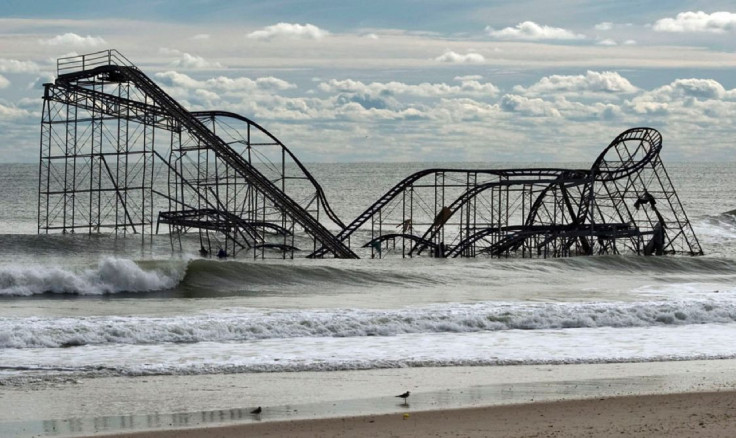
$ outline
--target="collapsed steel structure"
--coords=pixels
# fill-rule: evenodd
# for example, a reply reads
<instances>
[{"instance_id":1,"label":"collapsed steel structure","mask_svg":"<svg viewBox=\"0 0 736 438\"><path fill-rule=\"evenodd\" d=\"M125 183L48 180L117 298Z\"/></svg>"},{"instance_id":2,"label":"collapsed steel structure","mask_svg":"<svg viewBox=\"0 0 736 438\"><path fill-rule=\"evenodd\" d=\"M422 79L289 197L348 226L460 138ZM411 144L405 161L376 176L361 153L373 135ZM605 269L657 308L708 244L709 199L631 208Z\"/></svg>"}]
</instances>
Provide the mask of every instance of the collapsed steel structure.
<instances>
[{"instance_id":1,"label":"collapsed steel structure","mask_svg":"<svg viewBox=\"0 0 736 438\"><path fill-rule=\"evenodd\" d=\"M348 258L401 256L464 257L563 257L577 255L632 253L650 255L678 254L699 255L703 252L660 157L662 142L659 132L650 128L627 129L606 148L589 169L427 169L404 178L346 226L331 208L320 185L293 153L273 135L246 117L223 111L189 112L116 50L58 59L56 82L45 84L40 146L38 220L38 232L137 234L145 241L166 226L173 242L181 245L182 234L197 231L203 254L221 250L254 258L307 256Z\"/></svg>"}]
</instances>

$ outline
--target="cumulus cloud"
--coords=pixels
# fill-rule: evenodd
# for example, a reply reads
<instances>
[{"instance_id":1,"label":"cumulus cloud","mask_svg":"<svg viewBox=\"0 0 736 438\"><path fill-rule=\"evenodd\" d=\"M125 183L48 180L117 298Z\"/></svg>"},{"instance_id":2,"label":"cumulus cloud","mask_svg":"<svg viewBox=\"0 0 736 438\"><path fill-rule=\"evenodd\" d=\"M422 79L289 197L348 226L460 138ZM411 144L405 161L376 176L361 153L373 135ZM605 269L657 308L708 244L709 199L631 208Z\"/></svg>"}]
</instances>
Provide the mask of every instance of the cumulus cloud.
<instances>
[{"instance_id":1,"label":"cumulus cloud","mask_svg":"<svg viewBox=\"0 0 736 438\"><path fill-rule=\"evenodd\" d=\"M51 46L62 46L85 47L95 47L107 44L103 38L99 37L95 37L88 35L83 37L74 33L64 33L66 34L56 36L52 38L39 41L43 44Z\"/></svg>"},{"instance_id":2,"label":"cumulus cloud","mask_svg":"<svg viewBox=\"0 0 736 438\"><path fill-rule=\"evenodd\" d=\"M560 117L561 115L559 111L555 108L553 103L545 101L539 98L529 98L517 95L508 94L503 96L500 102L500 107L507 112L515 112L530 116L543 117Z\"/></svg>"},{"instance_id":3,"label":"cumulus cloud","mask_svg":"<svg viewBox=\"0 0 736 438\"><path fill-rule=\"evenodd\" d=\"M183 53L179 60L175 61L174 66L184 68L222 68L221 64L218 62L211 62L207 60L200 56L192 55L188 53Z\"/></svg>"},{"instance_id":4,"label":"cumulus cloud","mask_svg":"<svg viewBox=\"0 0 736 438\"><path fill-rule=\"evenodd\" d=\"M653 26L654 31L667 32L700 32L723 33L730 31L736 30L736 13L724 12L716 12L709 14L702 11L693 12L689 11L678 13L675 18L664 18L656 21Z\"/></svg>"},{"instance_id":5,"label":"cumulus cloud","mask_svg":"<svg viewBox=\"0 0 736 438\"><path fill-rule=\"evenodd\" d=\"M686 78L688 79L678 79L666 85L641 94L632 99L628 103L633 112L643 114L669 114L677 111L687 113L694 119L701 116L714 113L714 109L726 105L730 108L732 114L736 113L736 104L736 89L727 90L719 82L712 79Z\"/></svg>"},{"instance_id":6,"label":"cumulus cloud","mask_svg":"<svg viewBox=\"0 0 736 438\"><path fill-rule=\"evenodd\" d=\"M431 118L448 123L471 122L486 122L491 119L499 116L500 110L498 104L489 104L466 98L449 99L443 98L436 107L429 109L428 114Z\"/></svg>"},{"instance_id":7,"label":"cumulus cloud","mask_svg":"<svg viewBox=\"0 0 736 438\"><path fill-rule=\"evenodd\" d=\"M453 51L448 50L442 55L434 59L437 61L448 63L481 63L485 62L485 58L481 54L475 53L459 54Z\"/></svg>"},{"instance_id":8,"label":"cumulus cloud","mask_svg":"<svg viewBox=\"0 0 736 438\"><path fill-rule=\"evenodd\" d=\"M318 88L324 92L342 92L363 94L372 96L385 95L412 95L422 97L432 97L469 94L474 95L492 96L496 95L499 91L497 87L490 83L482 83L474 80L462 81L460 85L450 85L443 83L423 83L414 85L394 81L386 83L380 83L376 82L368 84L359 81L349 80L332 80L321 83Z\"/></svg>"},{"instance_id":9,"label":"cumulus cloud","mask_svg":"<svg viewBox=\"0 0 736 438\"><path fill-rule=\"evenodd\" d=\"M6 78L4 76L0 75L0 89L8 87L10 85L10 81Z\"/></svg>"},{"instance_id":10,"label":"cumulus cloud","mask_svg":"<svg viewBox=\"0 0 736 438\"><path fill-rule=\"evenodd\" d=\"M329 35L329 32L311 24L304 24L306 25L287 23L282 22L275 25L268 26L260 30L252 32L247 35L248 38L258 40L270 40L278 38L305 39L310 39L317 40Z\"/></svg>"},{"instance_id":11,"label":"cumulus cloud","mask_svg":"<svg viewBox=\"0 0 736 438\"><path fill-rule=\"evenodd\" d=\"M161 49L161 52L165 54L172 54L177 56L180 58L172 62L172 66L180 68L191 69L222 68L221 64L217 62L211 62L200 56L198 56L176 50Z\"/></svg>"},{"instance_id":12,"label":"cumulus cloud","mask_svg":"<svg viewBox=\"0 0 736 438\"><path fill-rule=\"evenodd\" d=\"M490 27L486 27L486 30L491 37L502 39L529 40L571 40L584 39L585 36L565 29L541 25L531 21L525 21L514 27L508 27L501 30L495 30Z\"/></svg>"},{"instance_id":13,"label":"cumulus cloud","mask_svg":"<svg viewBox=\"0 0 736 438\"><path fill-rule=\"evenodd\" d=\"M634 86L625 78L621 76L616 72L603 72L587 71L585 75L553 75L544 77L538 82L527 88L519 86L514 88L515 92L525 94L566 93L582 93L586 92L601 93L632 93L639 90Z\"/></svg>"},{"instance_id":14,"label":"cumulus cloud","mask_svg":"<svg viewBox=\"0 0 736 438\"><path fill-rule=\"evenodd\" d=\"M254 80L246 77L232 78L221 76L202 81L194 79L188 75L174 71L166 71L168 72L157 73L156 77L167 85L187 89L200 89L207 90L211 89L234 92L239 91L262 90L284 90L295 88L295 85L283 80L272 77L264 77Z\"/></svg>"},{"instance_id":15,"label":"cumulus cloud","mask_svg":"<svg viewBox=\"0 0 736 438\"><path fill-rule=\"evenodd\" d=\"M684 98L695 98L701 100L718 99L718 100L730 97L734 97L733 93L729 93L719 82L712 79L704 79L691 78L687 79L678 79L667 85L658 88L649 93L650 96L656 96L657 100L667 101L678 100Z\"/></svg>"},{"instance_id":16,"label":"cumulus cloud","mask_svg":"<svg viewBox=\"0 0 736 438\"><path fill-rule=\"evenodd\" d=\"M609 22L602 22L597 24L593 27L597 30L602 31L607 31L612 29L613 27L613 23Z\"/></svg>"},{"instance_id":17,"label":"cumulus cloud","mask_svg":"<svg viewBox=\"0 0 736 438\"><path fill-rule=\"evenodd\" d=\"M26 117L31 114L29 111L15 107L7 106L0 104L0 119L16 119Z\"/></svg>"},{"instance_id":18,"label":"cumulus cloud","mask_svg":"<svg viewBox=\"0 0 736 438\"><path fill-rule=\"evenodd\" d=\"M39 71L39 68L37 64L31 61L23 61L12 59L0 58L0 72L5 73L33 73Z\"/></svg>"}]
</instances>

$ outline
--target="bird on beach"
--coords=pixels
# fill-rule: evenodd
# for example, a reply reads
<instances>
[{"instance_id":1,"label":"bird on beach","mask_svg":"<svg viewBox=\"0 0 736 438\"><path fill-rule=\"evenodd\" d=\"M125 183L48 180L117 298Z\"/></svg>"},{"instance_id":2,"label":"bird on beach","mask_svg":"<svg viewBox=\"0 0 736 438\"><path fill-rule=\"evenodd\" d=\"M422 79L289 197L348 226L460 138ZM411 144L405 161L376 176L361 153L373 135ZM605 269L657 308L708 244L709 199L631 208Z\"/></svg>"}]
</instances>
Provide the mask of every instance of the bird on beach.
<instances>
[{"instance_id":1,"label":"bird on beach","mask_svg":"<svg viewBox=\"0 0 736 438\"><path fill-rule=\"evenodd\" d=\"M262 411L262 407L260 406L250 412L252 414L260 414Z\"/></svg>"},{"instance_id":2,"label":"bird on beach","mask_svg":"<svg viewBox=\"0 0 736 438\"><path fill-rule=\"evenodd\" d=\"M410 395L410 391L406 391L405 393L395 396L396 397L405 399L404 400L404 404L408 404L408 400L407 400Z\"/></svg>"}]
</instances>

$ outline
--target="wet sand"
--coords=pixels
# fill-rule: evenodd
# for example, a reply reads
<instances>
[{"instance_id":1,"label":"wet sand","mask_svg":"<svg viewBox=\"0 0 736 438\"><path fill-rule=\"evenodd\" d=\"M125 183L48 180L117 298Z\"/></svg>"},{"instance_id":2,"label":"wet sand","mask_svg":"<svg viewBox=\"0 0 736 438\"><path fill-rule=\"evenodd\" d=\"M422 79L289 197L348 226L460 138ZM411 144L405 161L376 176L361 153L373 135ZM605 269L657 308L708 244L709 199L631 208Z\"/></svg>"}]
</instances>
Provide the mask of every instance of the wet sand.
<instances>
[{"instance_id":1,"label":"wet sand","mask_svg":"<svg viewBox=\"0 0 736 438\"><path fill-rule=\"evenodd\" d=\"M540 365L479 367L417 368L357 371L212 375L57 379L0 385L0 436L27 437L75 437L105 435L166 437L171 436L388 436L533 436L574 436L588 431L595 436L618 434L616 426L632 437L644 430L648 436L663 429L690 435L686 430L697 430L701 437L705 431L730 430L729 436L736 435L736 424L731 421L736 380L736 359L671 362L570 365ZM407 407L396 395L408 390L413 391ZM249 413L256 405L264 407L260 416Z\"/></svg>"},{"instance_id":2,"label":"wet sand","mask_svg":"<svg viewBox=\"0 0 736 438\"><path fill-rule=\"evenodd\" d=\"M538 437L613 437L733 437L736 432L736 392L677 394L621 397L512 405L385 415L312 420L299 420L209 428L121 434L115 438L203 438L207 437L234 438L249 436L288 437L354 437L358 438L381 437Z\"/></svg>"}]
</instances>

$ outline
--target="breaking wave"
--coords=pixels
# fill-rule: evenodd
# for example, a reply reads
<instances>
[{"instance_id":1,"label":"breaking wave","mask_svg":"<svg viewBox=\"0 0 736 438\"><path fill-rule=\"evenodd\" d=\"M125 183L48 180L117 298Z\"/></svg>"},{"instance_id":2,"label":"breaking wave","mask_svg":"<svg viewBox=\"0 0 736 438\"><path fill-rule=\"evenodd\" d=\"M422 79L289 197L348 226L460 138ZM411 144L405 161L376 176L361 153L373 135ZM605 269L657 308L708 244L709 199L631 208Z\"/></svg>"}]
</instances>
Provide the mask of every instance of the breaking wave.
<instances>
[{"instance_id":1,"label":"breaking wave","mask_svg":"<svg viewBox=\"0 0 736 438\"><path fill-rule=\"evenodd\" d=\"M183 278L184 270L182 264L170 263L162 264L153 269L144 269L132 260L109 257L100 260L96 267L77 269L59 266L23 265L8 265L0 266L0 296L28 296L46 293L89 295L98 295L122 292L143 292L172 288Z\"/></svg>"},{"instance_id":2,"label":"breaking wave","mask_svg":"<svg viewBox=\"0 0 736 438\"><path fill-rule=\"evenodd\" d=\"M659 326L681 326L693 324L736 323L736 302L707 299L676 302L608 303L510 304L489 303L466 305L457 304L397 310L357 310L245 312L233 315L224 313L169 317L130 317L38 318L0 318L0 348L52 348L88 345L232 342L271 339L329 337L338 338L430 333L461 333L509 330L533 330L606 327L617 328Z\"/></svg>"}]
</instances>

